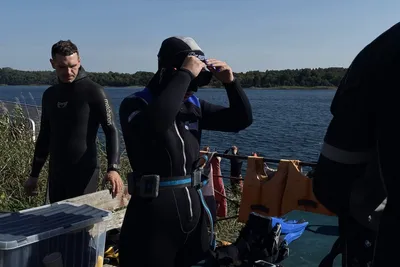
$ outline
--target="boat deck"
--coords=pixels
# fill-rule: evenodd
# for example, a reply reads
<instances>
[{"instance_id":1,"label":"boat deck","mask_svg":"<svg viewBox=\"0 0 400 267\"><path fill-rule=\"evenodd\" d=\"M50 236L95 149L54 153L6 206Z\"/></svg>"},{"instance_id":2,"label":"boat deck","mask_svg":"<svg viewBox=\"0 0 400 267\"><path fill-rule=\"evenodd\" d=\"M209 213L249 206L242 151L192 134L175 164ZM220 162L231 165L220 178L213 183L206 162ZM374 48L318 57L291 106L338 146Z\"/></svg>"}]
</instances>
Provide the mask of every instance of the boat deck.
<instances>
[{"instance_id":1,"label":"boat deck","mask_svg":"<svg viewBox=\"0 0 400 267\"><path fill-rule=\"evenodd\" d=\"M282 263L285 267L289 267L293 266L298 267L318 267L320 262L329 252L333 244L338 237L337 217L320 215L307 212L293 211L286 216L290 219L303 219L309 222L309 225L306 230L300 238L289 245L290 251L290 256ZM333 267L341 267L341 256L338 256Z\"/></svg>"},{"instance_id":2,"label":"boat deck","mask_svg":"<svg viewBox=\"0 0 400 267\"><path fill-rule=\"evenodd\" d=\"M318 267L320 262L329 252L333 244L338 237L337 217L322 215L299 211L294 211L287 214L287 218L296 220L303 219L309 222L309 225L306 230L300 238L289 245L289 257L281 263L286 267ZM341 256L338 256L335 261L333 267L341 267ZM202 262L192 267L207 267L206 263Z\"/></svg>"},{"instance_id":3,"label":"boat deck","mask_svg":"<svg viewBox=\"0 0 400 267\"><path fill-rule=\"evenodd\" d=\"M300 238L289 245L290 251L290 256L281 263L286 267L317 267L322 259L327 255L338 236L337 217L320 215L307 212L298 211L294 211L287 214L288 219L297 219L295 220L303 219L309 222L309 226ZM334 263L333 267L340 267L341 256L338 256ZM206 263L202 262L192 267L207 267ZM110 267L113 265L103 265L106 267Z\"/></svg>"}]
</instances>

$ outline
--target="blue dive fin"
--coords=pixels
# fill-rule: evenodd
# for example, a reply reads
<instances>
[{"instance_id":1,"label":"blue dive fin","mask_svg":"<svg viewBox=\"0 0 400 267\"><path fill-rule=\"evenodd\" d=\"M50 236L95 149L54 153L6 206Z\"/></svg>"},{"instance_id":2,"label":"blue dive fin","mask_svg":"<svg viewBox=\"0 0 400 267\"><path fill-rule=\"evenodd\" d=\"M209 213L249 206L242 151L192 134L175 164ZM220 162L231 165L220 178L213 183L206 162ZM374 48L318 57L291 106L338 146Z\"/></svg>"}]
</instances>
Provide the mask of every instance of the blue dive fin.
<instances>
[{"instance_id":1,"label":"blue dive fin","mask_svg":"<svg viewBox=\"0 0 400 267\"><path fill-rule=\"evenodd\" d=\"M285 235L284 240L288 244L289 244L293 241L297 239L302 235L305 230L305 228L303 228L303 229L296 232L289 233Z\"/></svg>"},{"instance_id":2,"label":"blue dive fin","mask_svg":"<svg viewBox=\"0 0 400 267\"><path fill-rule=\"evenodd\" d=\"M303 219L299 220L284 220L285 223L293 224L297 224L307 222Z\"/></svg>"},{"instance_id":3,"label":"blue dive fin","mask_svg":"<svg viewBox=\"0 0 400 267\"><path fill-rule=\"evenodd\" d=\"M288 234L301 231L304 231L308 224L308 222L300 222L296 220L292 220L284 221L284 219L275 217L271 217L272 221L272 227L276 227L274 226L278 223L281 224L281 228L282 234Z\"/></svg>"}]
</instances>

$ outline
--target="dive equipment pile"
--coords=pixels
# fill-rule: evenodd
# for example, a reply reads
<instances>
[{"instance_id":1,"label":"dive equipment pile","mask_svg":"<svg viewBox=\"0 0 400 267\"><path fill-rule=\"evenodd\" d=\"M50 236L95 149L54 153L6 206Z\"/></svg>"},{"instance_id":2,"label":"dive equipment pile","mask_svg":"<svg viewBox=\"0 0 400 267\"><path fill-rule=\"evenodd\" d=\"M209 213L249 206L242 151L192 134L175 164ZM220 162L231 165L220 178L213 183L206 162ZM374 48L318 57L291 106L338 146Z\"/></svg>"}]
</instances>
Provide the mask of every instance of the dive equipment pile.
<instances>
[{"instance_id":1,"label":"dive equipment pile","mask_svg":"<svg viewBox=\"0 0 400 267\"><path fill-rule=\"evenodd\" d=\"M239 266L243 267L264 266L277 266L284 267L278 264L289 256L289 244L300 237L308 226L308 222L265 216L253 212L250 214L249 219L241 231L239 236L236 241L232 244L218 248L212 253L214 260L213 266L217 267Z\"/></svg>"}]
</instances>

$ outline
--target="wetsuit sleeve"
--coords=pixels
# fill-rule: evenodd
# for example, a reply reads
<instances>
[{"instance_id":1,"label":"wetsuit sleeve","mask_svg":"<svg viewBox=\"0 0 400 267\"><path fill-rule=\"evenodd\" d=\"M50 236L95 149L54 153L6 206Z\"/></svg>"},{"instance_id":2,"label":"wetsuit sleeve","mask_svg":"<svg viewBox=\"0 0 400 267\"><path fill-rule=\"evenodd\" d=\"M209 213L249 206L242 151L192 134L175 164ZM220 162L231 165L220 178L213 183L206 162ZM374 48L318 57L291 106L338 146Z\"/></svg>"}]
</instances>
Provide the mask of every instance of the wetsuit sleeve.
<instances>
[{"instance_id":1,"label":"wetsuit sleeve","mask_svg":"<svg viewBox=\"0 0 400 267\"><path fill-rule=\"evenodd\" d=\"M399 203L400 194L399 193L400 186L399 167L399 147L398 142L399 144L400 129L396 126L398 119L398 104L398 99L392 89L396 86L398 76L396 72L392 77L396 77L393 82L387 84L384 88L388 88L389 93L381 93L381 98L377 114L377 146L381 175L384 182L388 194L388 198L392 198L393 203Z\"/></svg>"},{"instance_id":2,"label":"wetsuit sleeve","mask_svg":"<svg viewBox=\"0 0 400 267\"><path fill-rule=\"evenodd\" d=\"M364 125L359 124L353 117L347 117L335 116L330 123L325 136L324 141L313 177L313 191L318 200L327 208L338 215L342 213L348 212L350 197L353 183L362 177L365 173L366 168L369 161L373 157L374 141L369 140L372 136L370 129Z\"/></svg>"},{"instance_id":3,"label":"wetsuit sleeve","mask_svg":"<svg viewBox=\"0 0 400 267\"><path fill-rule=\"evenodd\" d=\"M355 166L364 164L371 159L372 151L374 144L374 140L371 138L374 134L370 132L367 121L362 122L359 118L352 118L351 116L341 117L335 117L331 121L325 136L320 155L320 163L322 164L327 161L333 162L343 167L348 166Z\"/></svg>"},{"instance_id":4,"label":"wetsuit sleeve","mask_svg":"<svg viewBox=\"0 0 400 267\"><path fill-rule=\"evenodd\" d=\"M367 86L352 87L356 83L361 84L360 78L361 74L354 77L344 77L336 93L331 106L331 112L333 116L326 132L320 154L314 174L313 185L314 194L322 204L335 213L342 212L346 212L349 206L349 200L352 189L352 184L364 175L367 165L373 157L376 149L375 119L373 113L374 106L370 99Z\"/></svg>"},{"instance_id":5,"label":"wetsuit sleeve","mask_svg":"<svg viewBox=\"0 0 400 267\"><path fill-rule=\"evenodd\" d=\"M231 148L227 149L226 152L225 150L223 154L228 154L230 152Z\"/></svg>"},{"instance_id":6,"label":"wetsuit sleeve","mask_svg":"<svg viewBox=\"0 0 400 267\"><path fill-rule=\"evenodd\" d=\"M168 83L158 96L144 106L139 104L137 99L133 101L132 100L133 106L122 109L120 108L120 116L121 120L127 120L129 126L134 133L146 136L153 136L164 133L173 124L181 106L188 87L194 77L189 71L183 70L179 70L173 74ZM143 103L143 99L138 101ZM127 121L121 122L121 124Z\"/></svg>"},{"instance_id":7,"label":"wetsuit sleeve","mask_svg":"<svg viewBox=\"0 0 400 267\"><path fill-rule=\"evenodd\" d=\"M119 145L119 138L118 129L117 129L114 116L110 102L105 93L103 88L99 87L95 91L92 105L98 114L98 118L101 125L106 138L106 144L108 167L112 164L119 164L120 160Z\"/></svg>"},{"instance_id":8,"label":"wetsuit sleeve","mask_svg":"<svg viewBox=\"0 0 400 267\"><path fill-rule=\"evenodd\" d=\"M252 124L253 120L252 113L252 109L249 101L238 80L236 80L229 84L225 85L229 101L229 107L225 107L218 105L212 104L203 100L200 100L202 111L202 118L200 121L200 125L201 129L228 132L238 132L246 128Z\"/></svg>"},{"instance_id":9,"label":"wetsuit sleeve","mask_svg":"<svg viewBox=\"0 0 400 267\"><path fill-rule=\"evenodd\" d=\"M30 176L33 177L38 177L47 159L49 153L50 139L50 123L48 114L49 102L48 96L49 92L45 91L42 98L42 105L41 116L40 129L35 146L34 156Z\"/></svg>"}]
</instances>

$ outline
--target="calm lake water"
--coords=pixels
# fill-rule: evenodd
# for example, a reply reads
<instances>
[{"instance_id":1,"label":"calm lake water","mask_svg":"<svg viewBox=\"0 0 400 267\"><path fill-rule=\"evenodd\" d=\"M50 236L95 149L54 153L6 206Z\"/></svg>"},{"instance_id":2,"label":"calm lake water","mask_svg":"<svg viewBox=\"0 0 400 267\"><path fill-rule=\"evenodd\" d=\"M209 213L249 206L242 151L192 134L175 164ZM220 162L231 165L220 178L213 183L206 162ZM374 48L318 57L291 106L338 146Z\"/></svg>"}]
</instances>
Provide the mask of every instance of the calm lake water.
<instances>
[{"instance_id":1,"label":"calm lake water","mask_svg":"<svg viewBox=\"0 0 400 267\"><path fill-rule=\"evenodd\" d=\"M316 161L318 156L326 129L331 118L330 107L335 91L331 90L258 90L248 89L246 92L252 105L254 121L249 128L237 134L213 132L204 132L202 144L211 146L213 150L223 151L233 145L237 145L243 154L249 154L253 151L261 152L265 157L280 159L297 159L305 161ZM307 230L301 238L290 245L290 251L291 257L284 261L284 265L304 267L309 266L317 266L319 262L328 252L337 235L317 234ZM40 105L42 93L47 87L23 86L0 86L0 100L14 101L17 99L23 103ZM292 215L294 219L302 218L310 222L312 228L322 225L326 228L332 228L335 223L335 217L327 217L294 211ZM228 105L225 89L204 89L197 93L198 97L216 104ZM140 88L105 88L111 100L115 113L117 113L122 99ZM225 160L222 164L223 175L229 175L229 162ZM340 257L338 258L334 266L340 266Z\"/></svg>"},{"instance_id":2,"label":"calm lake water","mask_svg":"<svg viewBox=\"0 0 400 267\"><path fill-rule=\"evenodd\" d=\"M253 124L247 129L237 134L205 131L203 135L202 145L208 145L214 150L222 151L233 145L237 145L242 154L250 154L253 150L261 153L266 157L280 159L297 159L305 161L316 161L325 132L331 117L329 107L335 92L334 90L267 90L247 89L246 92L252 105L254 120ZM17 99L21 102L40 105L43 92L47 87L43 86L0 86L0 100L14 101ZM198 97L216 104L228 105L228 100L224 89L204 89L197 92ZM111 100L115 113L118 113L119 105L124 97L141 89L139 88L105 88Z\"/></svg>"}]
</instances>

